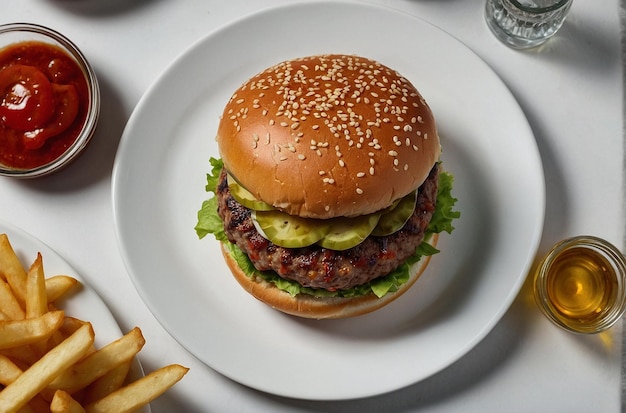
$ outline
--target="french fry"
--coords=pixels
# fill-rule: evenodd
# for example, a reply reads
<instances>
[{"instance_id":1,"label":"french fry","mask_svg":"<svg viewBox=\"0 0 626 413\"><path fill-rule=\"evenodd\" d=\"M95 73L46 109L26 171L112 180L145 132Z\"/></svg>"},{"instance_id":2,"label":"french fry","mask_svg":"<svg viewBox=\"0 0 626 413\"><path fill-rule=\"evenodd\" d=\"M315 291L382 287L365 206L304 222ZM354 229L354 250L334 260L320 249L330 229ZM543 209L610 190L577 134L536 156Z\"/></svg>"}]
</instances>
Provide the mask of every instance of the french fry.
<instances>
[{"instance_id":1,"label":"french fry","mask_svg":"<svg viewBox=\"0 0 626 413\"><path fill-rule=\"evenodd\" d=\"M142 378L137 380L99 400L85 407L86 413L106 413L110 412L123 413L130 413L147 404L162 394L180 380L186 374L189 369L180 365L174 364L156 370Z\"/></svg>"},{"instance_id":2,"label":"french fry","mask_svg":"<svg viewBox=\"0 0 626 413\"><path fill-rule=\"evenodd\" d=\"M80 281L64 274L45 278L42 254L38 253L28 270L22 266L6 234L0 234L0 413L84 413L88 408L94 412L127 412L134 411L148 404L176 383L187 373L188 369L178 365L166 366L124 387L133 361L146 342L140 329L136 328L118 339L99 349L94 346L95 335L92 325L87 321L65 315L64 311L59 309L57 301L64 299L75 286L80 286Z\"/></svg>"},{"instance_id":3,"label":"french fry","mask_svg":"<svg viewBox=\"0 0 626 413\"><path fill-rule=\"evenodd\" d=\"M132 362L132 359L111 370L88 386L83 397L83 403L88 404L99 400L122 387L129 373Z\"/></svg>"},{"instance_id":4,"label":"french fry","mask_svg":"<svg viewBox=\"0 0 626 413\"><path fill-rule=\"evenodd\" d=\"M33 364L41 357L40 353L35 351L31 345L25 345L21 346L13 347L12 348L0 350L0 353L8 357L17 364L20 368L24 369Z\"/></svg>"},{"instance_id":5,"label":"french fry","mask_svg":"<svg viewBox=\"0 0 626 413\"><path fill-rule=\"evenodd\" d=\"M31 266L27 274L26 283L26 295L25 300L26 318L34 318L39 317L48 312L48 302L46 292L45 277L43 267L42 256L38 252L37 257Z\"/></svg>"},{"instance_id":6,"label":"french fry","mask_svg":"<svg viewBox=\"0 0 626 413\"><path fill-rule=\"evenodd\" d=\"M0 355L0 383L2 386L6 386L15 381L24 371L7 357ZM49 412L49 404L41 396L36 396L27 403L36 413L41 412Z\"/></svg>"},{"instance_id":7,"label":"french fry","mask_svg":"<svg viewBox=\"0 0 626 413\"><path fill-rule=\"evenodd\" d=\"M21 375L23 371L14 362L4 355L0 354L0 385L6 386L14 381Z\"/></svg>"},{"instance_id":8,"label":"french fry","mask_svg":"<svg viewBox=\"0 0 626 413\"><path fill-rule=\"evenodd\" d=\"M4 280L0 280L0 310L7 316L12 320L20 320L25 318L25 313L22 307L17 299L13 293L10 286Z\"/></svg>"},{"instance_id":9,"label":"french fry","mask_svg":"<svg viewBox=\"0 0 626 413\"><path fill-rule=\"evenodd\" d=\"M145 340L139 328L135 328L121 338L90 354L80 361L69 368L50 383L49 388L56 389L62 389L71 394L76 391L84 388L116 367L132 360L145 344Z\"/></svg>"},{"instance_id":10,"label":"french fry","mask_svg":"<svg viewBox=\"0 0 626 413\"><path fill-rule=\"evenodd\" d=\"M10 285L16 297L20 303L25 303L25 298L26 272L15 252L6 234L0 234L0 277Z\"/></svg>"},{"instance_id":11,"label":"french fry","mask_svg":"<svg viewBox=\"0 0 626 413\"><path fill-rule=\"evenodd\" d=\"M36 394L40 392L58 375L81 358L91 347L94 341L94 332L91 324L86 324L67 339L47 353L29 368L22 373L17 379L0 391L0 412L14 412L25 406Z\"/></svg>"},{"instance_id":12,"label":"french fry","mask_svg":"<svg viewBox=\"0 0 626 413\"><path fill-rule=\"evenodd\" d=\"M45 283L46 293L48 299L48 303L52 303L58 300L70 291L71 289L80 284L77 279L70 276L64 275L57 275L45 279Z\"/></svg>"},{"instance_id":13,"label":"french fry","mask_svg":"<svg viewBox=\"0 0 626 413\"><path fill-rule=\"evenodd\" d=\"M61 332L67 336L72 334L81 327L88 322L77 318L73 317L66 316L63 324L60 329Z\"/></svg>"},{"instance_id":14,"label":"french fry","mask_svg":"<svg viewBox=\"0 0 626 413\"><path fill-rule=\"evenodd\" d=\"M51 413L85 413L85 411L81 405L81 404L74 400L70 394L66 392L61 390L57 390L54 395L54 396L50 405L50 409Z\"/></svg>"},{"instance_id":15,"label":"french fry","mask_svg":"<svg viewBox=\"0 0 626 413\"><path fill-rule=\"evenodd\" d=\"M64 311L51 311L37 318L11 321L0 321L0 350L35 343L49 337L62 326L64 318Z\"/></svg>"},{"instance_id":16,"label":"french fry","mask_svg":"<svg viewBox=\"0 0 626 413\"><path fill-rule=\"evenodd\" d=\"M48 344L51 348L59 344L68 337L70 336L83 325L87 323L82 320L72 317L66 315L61 326L48 340Z\"/></svg>"}]
</instances>

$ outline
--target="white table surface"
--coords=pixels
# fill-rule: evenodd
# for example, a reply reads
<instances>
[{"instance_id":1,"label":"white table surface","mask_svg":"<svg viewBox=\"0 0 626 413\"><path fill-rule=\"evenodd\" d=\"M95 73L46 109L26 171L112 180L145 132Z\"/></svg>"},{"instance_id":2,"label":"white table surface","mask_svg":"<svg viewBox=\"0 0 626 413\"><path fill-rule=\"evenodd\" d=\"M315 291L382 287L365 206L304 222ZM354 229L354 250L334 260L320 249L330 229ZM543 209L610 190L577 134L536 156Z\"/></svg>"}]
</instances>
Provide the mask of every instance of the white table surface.
<instances>
[{"instance_id":1,"label":"white table surface","mask_svg":"<svg viewBox=\"0 0 626 413\"><path fill-rule=\"evenodd\" d=\"M24 21L47 25L67 35L84 51L100 78L103 102L99 129L86 153L71 168L51 177L29 181L0 178L0 218L26 230L52 247L72 265L102 297L124 330L140 325L148 341L139 358L147 371L166 363L180 363L192 368L186 378L151 405L153 412L311 412L368 411L423 412L620 412L621 325L600 336L576 336L560 331L539 314L526 286L495 329L462 359L436 375L410 387L370 399L335 402L317 402L287 399L255 391L224 378L186 352L159 324L138 295L121 260L114 232L111 201L111 175L116 149L124 127L137 102L163 69L193 42L233 20L266 7L291 3L287 0L3 0L0 23ZM484 0L378 0L382 4L420 16L461 40L498 73L518 100L535 133L545 169L547 192L546 220L540 253L562 238L583 233L603 237L621 247L624 234L623 199L623 144L622 63L618 0L575 0L567 22L555 38L539 50L522 52L509 49L492 37L483 20Z\"/></svg>"}]
</instances>

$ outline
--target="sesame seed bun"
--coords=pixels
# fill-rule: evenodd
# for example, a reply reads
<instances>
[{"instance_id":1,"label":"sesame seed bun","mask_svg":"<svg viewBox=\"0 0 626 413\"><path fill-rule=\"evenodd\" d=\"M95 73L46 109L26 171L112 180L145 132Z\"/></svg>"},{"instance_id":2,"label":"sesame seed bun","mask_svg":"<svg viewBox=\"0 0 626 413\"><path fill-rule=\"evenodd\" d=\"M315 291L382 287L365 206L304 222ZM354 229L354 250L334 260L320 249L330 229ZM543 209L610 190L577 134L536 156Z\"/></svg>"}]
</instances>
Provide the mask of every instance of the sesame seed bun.
<instances>
[{"instance_id":1,"label":"sesame seed bun","mask_svg":"<svg viewBox=\"0 0 626 413\"><path fill-rule=\"evenodd\" d=\"M440 144L432 112L415 87L399 73L375 61L363 57L343 55L320 55L285 61L267 69L248 80L235 92L225 107L218 129L217 140L224 166L237 181L257 198L292 215L324 219L339 216L358 216L378 211L418 188L425 180L440 154Z\"/></svg>"},{"instance_id":2,"label":"sesame seed bun","mask_svg":"<svg viewBox=\"0 0 626 413\"><path fill-rule=\"evenodd\" d=\"M317 319L332 319L353 317L370 313L387 305L408 291L427 267L431 257L426 255L410 268L410 279L395 292L388 293L380 298L372 293L366 295L348 298L336 297L328 297L320 298L305 294L300 294L293 296L259 277L251 277L245 274L234 259L222 245L222 253L226 262L234 277L245 290L254 297L275 309L284 313L304 318ZM433 234L427 242L435 248L438 240L438 234Z\"/></svg>"}]
</instances>

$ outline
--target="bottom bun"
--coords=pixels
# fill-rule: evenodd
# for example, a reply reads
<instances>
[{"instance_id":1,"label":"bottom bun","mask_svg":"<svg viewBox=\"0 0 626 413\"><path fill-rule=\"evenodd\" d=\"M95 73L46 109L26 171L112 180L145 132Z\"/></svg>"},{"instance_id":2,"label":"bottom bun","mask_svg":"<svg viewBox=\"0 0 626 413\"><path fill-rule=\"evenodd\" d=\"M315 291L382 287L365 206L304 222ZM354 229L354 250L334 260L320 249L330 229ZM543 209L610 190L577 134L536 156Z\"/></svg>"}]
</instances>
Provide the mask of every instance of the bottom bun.
<instances>
[{"instance_id":1,"label":"bottom bun","mask_svg":"<svg viewBox=\"0 0 626 413\"><path fill-rule=\"evenodd\" d=\"M299 317L315 319L330 319L354 317L368 313L387 305L407 291L415 282L423 272L429 263L431 256L423 257L411 267L411 278L397 290L380 298L372 293L363 296L346 298L338 297L316 297L306 294L300 294L293 296L259 277L251 277L246 275L222 244L222 253L228 266L236 279L245 290L259 300L279 311ZM438 239L438 234L433 234L428 243L435 247Z\"/></svg>"}]
</instances>

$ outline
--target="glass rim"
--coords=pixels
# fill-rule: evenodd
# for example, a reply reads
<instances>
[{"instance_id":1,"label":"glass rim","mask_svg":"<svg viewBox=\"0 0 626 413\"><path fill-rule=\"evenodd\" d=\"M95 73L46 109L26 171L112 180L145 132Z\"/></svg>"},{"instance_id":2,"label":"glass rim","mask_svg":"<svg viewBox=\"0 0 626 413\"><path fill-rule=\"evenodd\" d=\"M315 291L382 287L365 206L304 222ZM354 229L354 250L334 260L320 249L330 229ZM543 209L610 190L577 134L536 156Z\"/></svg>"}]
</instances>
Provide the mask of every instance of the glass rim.
<instances>
[{"instance_id":1,"label":"glass rim","mask_svg":"<svg viewBox=\"0 0 626 413\"><path fill-rule=\"evenodd\" d=\"M539 14L554 11L566 6L574 0L560 0L552 5L539 7L531 6L523 4L518 0L509 0L514 6L525 12L535 14Z\"/></svg>"}]
</instances>

